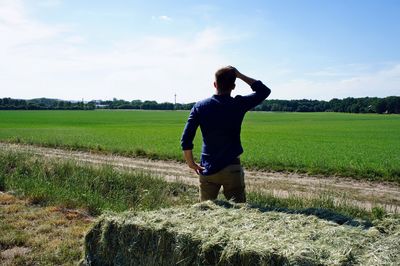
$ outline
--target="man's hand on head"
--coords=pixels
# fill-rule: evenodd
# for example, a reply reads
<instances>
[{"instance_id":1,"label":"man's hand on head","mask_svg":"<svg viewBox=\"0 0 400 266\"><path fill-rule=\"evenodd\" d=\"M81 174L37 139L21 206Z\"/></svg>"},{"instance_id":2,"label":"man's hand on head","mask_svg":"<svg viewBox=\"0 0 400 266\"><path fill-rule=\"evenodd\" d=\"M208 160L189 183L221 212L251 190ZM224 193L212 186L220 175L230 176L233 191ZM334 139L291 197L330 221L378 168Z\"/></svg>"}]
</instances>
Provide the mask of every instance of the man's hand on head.
<instances>
[{"instance_id":1,"label":"man's hand on head","mask_svg":"<svg viewBox=\"0 0 400 266\"><path fill-rule=\"evenodd\" d=\"M246 83L251 86L256 80L245 75L238 71L235 67L231 66L228 66L228 68L230 68L234 70L236 75L236 78L240 79Z\"/></svg>"},{"instance_id":2,"label":"man's hand on head","mask_svg":"<svg viewBox=\"0 0 400 266\"><path fill-rule=\"evenodd\" d=\"M230 68L234 70L236 75L236 78L240 78L241 80L242 74L237 70L238 69L232 66L228 66L228 68Z\"/></svg>"}]
</instances>

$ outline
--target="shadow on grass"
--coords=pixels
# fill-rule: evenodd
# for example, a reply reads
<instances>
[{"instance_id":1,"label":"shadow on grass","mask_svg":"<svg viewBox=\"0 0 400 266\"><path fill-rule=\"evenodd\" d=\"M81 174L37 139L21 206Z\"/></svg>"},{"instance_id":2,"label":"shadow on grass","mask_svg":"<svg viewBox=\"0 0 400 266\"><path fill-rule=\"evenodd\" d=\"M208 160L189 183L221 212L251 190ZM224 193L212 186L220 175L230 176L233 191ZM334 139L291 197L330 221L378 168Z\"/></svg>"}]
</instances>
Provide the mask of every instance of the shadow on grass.
<instances>
[{"instance_id":1,"label":"shadow on grass","mask_svg":"<svg viewBox=\"0 0 400 266\"><path fill-rule=\"evenodd\" d=\"M321 219L329 221L334 222L340 225L347 225L356 227L360 227L364 229L368 229L374 225L370 221L358 220L330 210L321 208L307 208L295 210L295 209L276 207L277 208L269 207L265 207L255 204L251 204L247 203L246 206L252 209L256 209L261 212L272 212L270 211L280 212L288 214L300 214L310 216L315 216ZM231 202L220 200L215 200L214 203L219 206L229 209L230 208L238 208L242 207L242 204L236 204Z\"/></svg>"}]
</instances>

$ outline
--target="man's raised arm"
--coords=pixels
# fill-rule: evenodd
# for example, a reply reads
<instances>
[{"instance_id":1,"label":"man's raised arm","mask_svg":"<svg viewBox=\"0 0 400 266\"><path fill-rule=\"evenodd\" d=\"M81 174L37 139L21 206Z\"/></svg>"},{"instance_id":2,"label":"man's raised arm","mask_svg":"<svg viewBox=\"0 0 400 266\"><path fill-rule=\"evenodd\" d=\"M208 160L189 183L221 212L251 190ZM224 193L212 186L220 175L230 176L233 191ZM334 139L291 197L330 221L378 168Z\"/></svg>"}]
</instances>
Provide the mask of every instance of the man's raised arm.
<instances>
[{"instance_id":1,"label":"man's raised arm","mask_svg":"<svg viewBox=\"0 0 400 266\"><path fill-rule=\"evenodd\" d=\"M242 80L250 86L252 86L253 83L257 81L258 80L256 80L245 75L241 73L235 68L236 77Z\"/></svg>"},{"instance_id":2,"label":"man's raised arm","mask_svg":"<svg viewBox=\"0 0 400 266\"><path fill-rule=\"evenodd\" d=\"M243 106L245 109L247 111L255 107L261 103L270 95L271 91L271 90L260 81L247 76L238 71L235 67L234 70L235 68L236 77L242 80L249 85L254 92L254 93L246 96L242 96L241 99Z\"/></svg>"}]
</instances>

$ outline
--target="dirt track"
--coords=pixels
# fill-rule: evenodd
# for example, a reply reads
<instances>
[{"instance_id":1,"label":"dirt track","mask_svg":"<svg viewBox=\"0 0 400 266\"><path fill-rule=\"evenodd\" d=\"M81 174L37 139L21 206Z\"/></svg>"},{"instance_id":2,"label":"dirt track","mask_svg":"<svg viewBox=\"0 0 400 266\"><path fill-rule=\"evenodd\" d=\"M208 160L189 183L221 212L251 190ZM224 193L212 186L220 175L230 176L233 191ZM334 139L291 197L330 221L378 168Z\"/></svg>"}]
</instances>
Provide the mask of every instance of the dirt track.
<instances>
[{"instance_id":1,"label":"dirt track","mask_svg":"<svg viewBox=\"0 0 400 266\"><path fill-rule=\"evenodd\" d=\"M260 191L272 194L279 197L286 197L290 195L295 195L303 197L319 197L325 193L335 197L339 201L345 200L355 205L368 209L378 204L384 207L387 211L400 213L400 185L388 183L383 183L362 181L358 181L349 178L327 177L310 176L305 174L257 171L245 171L247 191ZM64 159L71 159L83 162L98 164L108 164L126 170L145 171L162 177L169 181L177 181L192 185L197 185L198 181L195 173L188 168L185 164L173 161L168 161L152 160L140 158L131 158L119 156L94 154L89 152L76 151L48 148L26 145L0 143L0 150L26 151L48 157Z\"/></svg>"}]
</instances>

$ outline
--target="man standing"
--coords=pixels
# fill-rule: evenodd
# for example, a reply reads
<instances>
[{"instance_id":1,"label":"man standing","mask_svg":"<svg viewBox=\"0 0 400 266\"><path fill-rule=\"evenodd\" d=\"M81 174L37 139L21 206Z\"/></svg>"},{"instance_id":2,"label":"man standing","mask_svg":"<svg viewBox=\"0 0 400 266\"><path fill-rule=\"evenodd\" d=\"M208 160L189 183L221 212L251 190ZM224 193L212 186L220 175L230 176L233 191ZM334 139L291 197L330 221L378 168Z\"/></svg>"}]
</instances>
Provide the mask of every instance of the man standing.
<instances>
[{"instance_id":1,"label":"man standing","mask_svg":"<svg viewBox=\"0 0 400 266\"><path fill-rule=\"evenodd\" d=\"M259 104L268 97L271 91L261 82L242 74L235 67L229 66L219 69L215 74L215 79L214 86L216 89L216 94L211 97L196 103L192 108L181 139L181 144L186 162L190 168L194 169L200 178L200 197L201 201L208 200L213 200L217 198L221 186L223 186L223 192L226 199L238 202L246 202L245 194L244 173L240 163L239 155L243 153L240 137L241 126L245 113ZM192 151L193 147L193 142L198 126L200 126L203 138L201 161L199 166L194 160ZM245 96L241 96L231 97L231 93L235 86L235 81L237 77L249 85L255 93Z\"/></svg>"}]
</instances>

